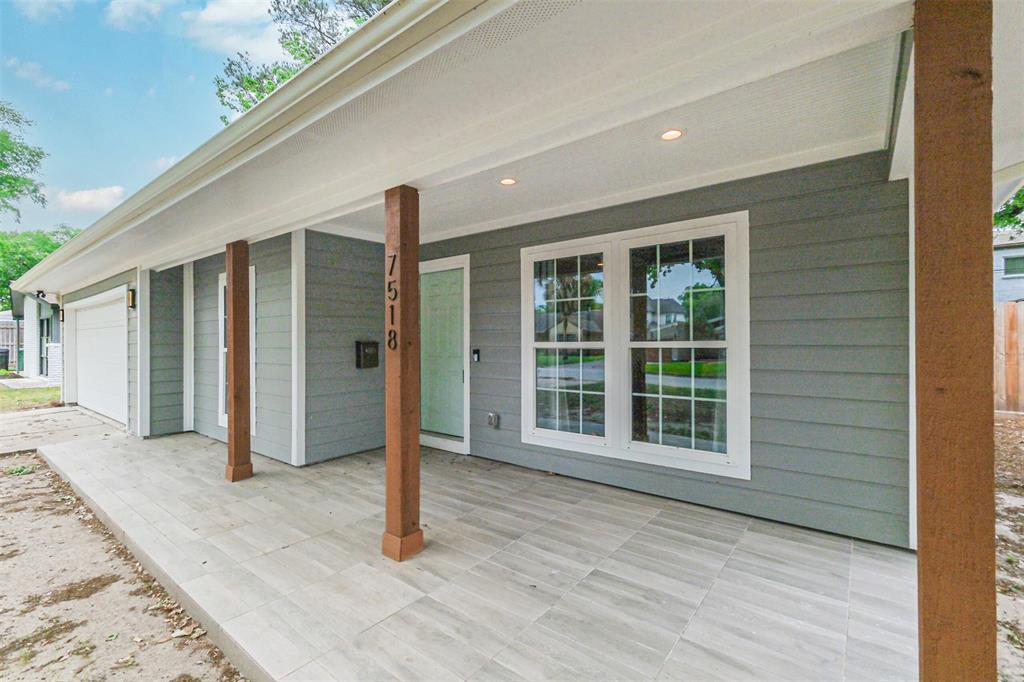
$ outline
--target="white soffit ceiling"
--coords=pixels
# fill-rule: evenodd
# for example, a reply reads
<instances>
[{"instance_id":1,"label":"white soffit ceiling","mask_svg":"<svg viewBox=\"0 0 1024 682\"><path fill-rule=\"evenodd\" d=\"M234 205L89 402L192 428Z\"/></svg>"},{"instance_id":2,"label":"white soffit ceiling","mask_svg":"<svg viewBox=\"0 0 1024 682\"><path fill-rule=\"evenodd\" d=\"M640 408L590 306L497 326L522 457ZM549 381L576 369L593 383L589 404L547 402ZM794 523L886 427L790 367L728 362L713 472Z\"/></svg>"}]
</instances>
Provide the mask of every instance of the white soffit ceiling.
<instances>
[{"instance_id":1,"label":"white soffit ceiling","mask_svg":"<svg viewBox=\"0 0 1024 682\"><path fill-rule=\"evenodd\" d=\"M882 36L894 36L909 25L911 5L890 0L851 2L736 0L731 2L637 1L521 0L388 80L364 92L295 135L151 219L123 239L153 248L149 235L173 232L176 225L188 225L195 236L152 255L146 264L159 265L217 248L232 239L267 235L316 224L380 202L384 189L402 183L427 186L560 146L677 105L758 80L809 60L821 51L832 54ZM749 107L731 112L727 118L763 119L757 110ZM886 43L875 47L890 67L895 60L895 49ZM891 89L891 74L885 71L878 92ZM379 223L366 236L382 234Z\"/></svg>"},{"instance_id":2,"label":"white soffit ceiling","mask_svg":"<svg viewBox=\"0 0 1024 682\"><path fill-rule=\"evenodd\" d=\"M886 146L898 56L898 37L874 43L615 128L499 167L448 182L435 183L429 177L416 184L421 190L421 240L431 241L590 209L882 149ZM383 223L383 205L374 205L319 225L316 229L380 239ZM658 135L669 127L685 129L684 138L666 143ZM517 179L517 185L505 188L497 182L505 176Z\"/></svg>"}]
</instances>

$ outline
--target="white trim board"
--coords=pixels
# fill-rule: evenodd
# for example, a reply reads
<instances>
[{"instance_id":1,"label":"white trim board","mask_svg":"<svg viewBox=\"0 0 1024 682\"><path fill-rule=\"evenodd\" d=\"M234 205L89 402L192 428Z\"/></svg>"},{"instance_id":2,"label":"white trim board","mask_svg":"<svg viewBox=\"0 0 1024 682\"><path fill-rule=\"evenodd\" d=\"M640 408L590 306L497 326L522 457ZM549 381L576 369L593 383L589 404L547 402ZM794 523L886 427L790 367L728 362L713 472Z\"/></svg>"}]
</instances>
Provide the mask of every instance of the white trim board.
<instances>
[{"instance_id":1,"label":"white trim board","mask_svg":"<svg viewBox=\"0 0 1024 682\"><path fill-rule=\"evenodd\" d=\"M136 305L137 315L137 396L137 422L135 431L138 436L144 438L150 435L150 405L151 385L150 360L151 347L150 342L150 276L151 270L139 267L137 271Z\"/></svg>"},{"instance_id":2,"label":"white trim board","mask_svg":"<svg viewBox=\"0 0 1024 682\"><path fill-rule=\"evenodd\" d=\"M455 256L419 262L419 275L458 269L463 270L463 370L464 374L463 385L463 436L461 440L420 432L420 444L425 446L462 454L470 454L470 419L471 411L470 398L471 394L470 389L471 355L470 344L470 254L463 254Z\"/></svg>"},{"instance_id":3,"label":"white trim board","mask_svg":"<svg viewBox=\"0 0 1024 682\"><path fill-rule=\"evenodd\" d=\"M183 365L182 428L185 432L194 430L194 400L195 396L194 379L195 354L194 307L194 264L190 262L183 264L182 306L183 316Z\"/></svg>"},{"instance_id":4,"label":"white trim board","mask_svg":"<svg viewBox=\"0 0 1024 682\"><path fill-rule=\"evenodd\" d=\"M305 429L306 425L306 263L306 230L299 230L291 233L291 421L291 463L295 466L306 465Z\"/></svg>"}]
</instances>

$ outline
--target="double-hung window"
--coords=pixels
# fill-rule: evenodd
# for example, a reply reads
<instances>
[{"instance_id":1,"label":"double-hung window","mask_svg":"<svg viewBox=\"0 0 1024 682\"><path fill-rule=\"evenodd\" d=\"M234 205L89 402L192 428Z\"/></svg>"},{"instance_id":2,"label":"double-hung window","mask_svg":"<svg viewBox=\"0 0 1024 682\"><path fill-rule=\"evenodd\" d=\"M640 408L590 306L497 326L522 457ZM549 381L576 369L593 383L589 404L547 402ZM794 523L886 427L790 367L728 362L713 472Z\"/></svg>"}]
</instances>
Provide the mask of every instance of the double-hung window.
<instances>
[{"instance_id":1,"label":"double-hung window","mask_svg":"<svg viewBox=\"0 0 1024 682\"><path fill-rule=\"evenodd\" d=\"M749 318L747 213L738 213L522 249L523 307L522 441L616 458L749 479Z\"/></svg>"},{"instance_id":2,"label":"double-hung window","mask_svg":"<svg viewBox=\"0 0 1024 682\"><path fill-rule=\"evenodd\" d=\"M227 360L227 286L226 273L220 273L218 280L218 424L226 428L228 423L227 408L228 401ZM249 336L251 432L255 434L256 424L256 285L255 266L250 265L249 270Z\"/></svg>"}]
</instances>

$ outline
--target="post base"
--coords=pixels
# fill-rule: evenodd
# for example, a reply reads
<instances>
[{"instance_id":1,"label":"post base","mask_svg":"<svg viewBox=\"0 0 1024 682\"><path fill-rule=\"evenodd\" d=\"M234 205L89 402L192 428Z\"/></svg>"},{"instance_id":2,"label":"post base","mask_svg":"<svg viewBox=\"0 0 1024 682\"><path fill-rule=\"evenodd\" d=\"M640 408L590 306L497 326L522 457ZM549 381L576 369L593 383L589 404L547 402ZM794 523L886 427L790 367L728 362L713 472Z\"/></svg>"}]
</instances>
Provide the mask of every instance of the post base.
<instances>
[{"instance_id":1,"label":"post base","mask_svg":"<svg viewBox=\"0 0 1024 682\"><path fill-rule=\"evenodd\" d=\"M253 477L253 467L251 462L238 465L226 465L225 472L225 477L228 482L237 482Z\"/></svg>"},{"instance_id":2,"label":"post base","mask_svg":"<svg viewBox=\"0 0 1024 682\"><path fill-rule=\"evenodd\" d=\"M422 529L417 528L415 531L403 537L399 537L386 532L382 536L382 552L384 556L396 561L403 561L422 551L424 542Z\"/></svg>"}]
</instances>

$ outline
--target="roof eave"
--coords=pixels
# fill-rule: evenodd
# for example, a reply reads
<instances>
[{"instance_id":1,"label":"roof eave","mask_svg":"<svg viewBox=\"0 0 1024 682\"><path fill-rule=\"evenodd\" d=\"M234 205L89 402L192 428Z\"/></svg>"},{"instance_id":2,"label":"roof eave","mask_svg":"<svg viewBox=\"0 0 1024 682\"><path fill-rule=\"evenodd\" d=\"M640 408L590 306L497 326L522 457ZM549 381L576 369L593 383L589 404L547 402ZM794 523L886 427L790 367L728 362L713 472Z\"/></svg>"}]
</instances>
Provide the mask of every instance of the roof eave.
<instances>
[{"instance_id":1,"label":"roof eave","mask_svg":"<svg viewBox=\"0 0 1024 682\"><path fill-rule=\"evenodd\" d=\"M378 68L425 38L423 31L408 31L431 15L445 14L436 22L443 25L487 2L483 0L467 3L444 0L394 0L387 7L344 39L330 51L301 71L266 98L98 220L91 226L11 283L11 288L20 291L32 291L40 278L178 201L229 169L249 150L286 128L298 118L323 103L323 98L311 97L334 82L358 64L363 66L362 71Z\"/></svg>"}]
</instances>

